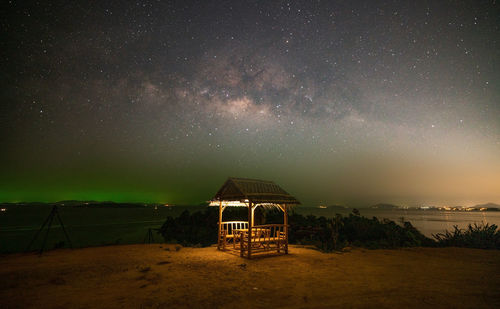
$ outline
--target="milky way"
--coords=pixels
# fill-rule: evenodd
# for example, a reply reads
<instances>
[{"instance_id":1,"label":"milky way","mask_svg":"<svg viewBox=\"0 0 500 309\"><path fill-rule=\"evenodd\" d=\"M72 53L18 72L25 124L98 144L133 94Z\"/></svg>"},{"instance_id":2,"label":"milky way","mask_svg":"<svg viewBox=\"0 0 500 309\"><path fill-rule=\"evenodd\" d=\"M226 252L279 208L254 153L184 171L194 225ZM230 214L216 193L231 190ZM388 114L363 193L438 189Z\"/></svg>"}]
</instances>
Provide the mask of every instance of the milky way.
<instances>
[{"instance_id":1,"label":"milky way","mask_svg":"<svg viewBox=\"0 0 500 309\"><path fill-rule=\"evenodd\" d=\"M298 1L201 1L140 1L130 3L86 2L78 3L7 3L2 13L2 51L1 164L0 197L1 201L83 199L199 203L208 200L227 176L273 179L306 203L348 203L355 201L457 202L500 201L500 9L496 1L471 1L459 2L423 1L404 3L381 1Z\"/></svg>"}]
</instances>

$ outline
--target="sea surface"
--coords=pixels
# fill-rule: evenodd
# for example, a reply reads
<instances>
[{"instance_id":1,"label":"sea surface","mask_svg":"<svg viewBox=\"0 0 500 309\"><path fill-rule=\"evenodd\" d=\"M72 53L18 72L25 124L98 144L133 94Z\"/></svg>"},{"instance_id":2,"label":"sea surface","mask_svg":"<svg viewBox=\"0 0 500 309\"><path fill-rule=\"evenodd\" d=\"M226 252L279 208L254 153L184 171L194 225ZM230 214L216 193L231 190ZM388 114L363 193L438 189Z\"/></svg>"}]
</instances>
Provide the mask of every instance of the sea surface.
<instances>
[{"instance_id":1,"label":"sea surface","mask_svg":"<svg viewBox=\"0 0 500 309\"><path fill-rule=\"evenodd\" d=\"M46 239L45 248L66 247L71 243L73 247L142 243L147 240L148 230L153 229L153 242L162 242L161 236L156 234L154 230L160 228L168 216L177 216L186 210L192 212L205 210L203 206L138 207L134 208L99 208L64 206L58 207L59 216L66 230L70 240L67 240L57 216L53 218L51 228L47 234L48 220L44 229L40 231L41 226L48 218L52 208L50 205L39 205L35 206L17 205L7 207L6 211L0 212L0 253L17 252L25 251L33 239L30 250L42 248L44 239ZM500 211L480 212L447 211L427 210L395 210L367 209L359 208L361 215L369 218L374 217L381 219L387 218L398 223L409 221L424 234L430 238L433 234L442 233L446 230L453 230L454 224L461 228L466 228L468 224L479 223L484 223L500 225ZM344 215L352 214L352 209L306 207L298 206L293 209L299 214L332 217L338 213ZM34 238L40 230L38 237Z\"/></svg>"},{"instance_id":2,"label":"sea surface","mask_svg":"<svg viewBox=\"0 0 500 309\"><path fill-rule=\"evenodd\" d=\"M466 228L468 224L481 223L495 224L500 227L500 211L472 211L474 212L456 211L422 210L412 209L408 210L404 209L385 210L381 209L369 209L359 208L360 214L365 217L371 218L376 216L379 220L386 218L399 223L403 221L408 221L421 232L428 237L432 237L432 234L442 233L448 230L454 230L454 224L461 228ZM306 215L310 214L318 216L332 217L337 213L344 215L352 214L352 209L322 209L315 207L305 207L301 208L297 207L296 211L301 214Z\"/></svg>"}]
</instances>

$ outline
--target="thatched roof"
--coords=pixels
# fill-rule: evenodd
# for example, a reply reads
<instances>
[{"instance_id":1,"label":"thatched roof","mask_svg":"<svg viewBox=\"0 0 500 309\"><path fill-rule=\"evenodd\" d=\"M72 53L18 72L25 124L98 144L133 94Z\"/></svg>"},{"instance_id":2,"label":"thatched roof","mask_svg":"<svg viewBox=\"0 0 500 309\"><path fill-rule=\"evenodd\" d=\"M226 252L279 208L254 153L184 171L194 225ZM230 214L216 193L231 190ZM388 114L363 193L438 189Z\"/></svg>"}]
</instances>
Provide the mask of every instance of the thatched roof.
<instances>
[{"instance_id":1,"label":"thatched roof","mask_svg":"<svg viewBox=\"0 0 500 309\"><path fill-rule=\"evenodd\" d=\"M250 201L254 204L282 204L293 205L300 204L300 202L280 187L271 181L241 178L236 178L230 177L219 190L216 194L213 200L220 201L235 201L246 202Z\"/></svg>"}]
</instances>

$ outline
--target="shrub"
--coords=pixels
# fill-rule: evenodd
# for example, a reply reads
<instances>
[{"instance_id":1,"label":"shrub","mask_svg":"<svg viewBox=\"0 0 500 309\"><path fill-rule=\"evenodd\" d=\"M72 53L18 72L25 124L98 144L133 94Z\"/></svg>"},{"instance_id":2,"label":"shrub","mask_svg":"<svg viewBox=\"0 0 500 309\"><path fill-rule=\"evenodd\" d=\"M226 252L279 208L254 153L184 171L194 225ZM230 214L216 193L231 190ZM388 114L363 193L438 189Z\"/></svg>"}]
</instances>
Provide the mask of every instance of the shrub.
<instances>
[{"instance_id":1,"label":"shrub","mask_svg":"<svg viewBox=\"0 0 500 309\"><path fill-rule=\"evenodd\" d=\"M472 225L470 223L466 229L460 229L455 224L453 232L446 231L443 233L433 234L432 236L436 239L439 246L449 246L464 247L486 249L500 249L500 230L497 230L497 225L493 224L491 225L483 223L479 225L475 223Z\"/></svg>"},{"instance_id":2,"label":"shrub","mask_svg":"<svg viewBox=\"0 0 500 309\"><path fill-rule=\"evenodd\" d=\"M455 231L433 235L437 242L423 235L409 222L401 220L401 225L387 219L367 218L360 215L359 211L355 211L346 217L339 214L332 218L318 217L310 215L306 216L291 212L289 216L289 243L294 244L314 245L319 249L327 252L341 249L351 245L372 249L424 246L453 246L492 249L500 249L500 233L495 225L469 225L468 229L462 230L455 226ZM203 211L191 213L184 211L178 218L169 217L158 231L164 238L166 242L172 242L187 246L208 246L217 242L218 207L208 207ZM270 209L261 212L256 220L257 224L283 223L283 213L276 209ZM224 211L224 221L240 220L247 217L247 208L229 208Z\"/></svg>"},{"instance_id":3,"label":"shrub","mask_svg":"<svg viewBox=\"0 0 500 309\"><path fill-rule=\"evenodd\" d=\"M375 216L371 219L361 216L358 210L352 212L354 213L344 217L338 214L333 218L329 219L322 217L317 218L313 216L304 217L296 214L291 215L290 243L294 243L299 242L305 244L312 244L325 251L339 250L351 244L360 247L371 248L369 249L421 246L428 246L433 245L434 241L426 237L413 227L410 222L404 222L402 226L398 225L393 221L386 219L379 221Z\"/></svg>"},{"instance_id":4,"label":"shrub","mask_svg":"<svg viewBox=\"0 0 500 309\"><path fill-rule=\"evenodd\" d=\"M208 208L203 212L195 212L191 214L187 210L181 213L181 215L175 218L173 217L168 217L165 222L159 230L158 233L162 235L166 242L176 242L184 246L192 246L199 244L202 246L208 246L217 241L217 231L218 213L217 209Z\"/></svg>"},{"instance_id":5,"label":"shrub","mask_svg":"<svg viewBox=\"0 0 500 309\"><path fill-rule=\"evenodd\" d=\"M162 235L166 242L172 242L181 244L183 246L192 246L203 247L208 246L217 242L218 220L218 207L208 207L203 211L199 211L191 213L187 210L181 213L181 215L177 217L167 217L166 221L159 230L158 233ZM229 208L224 211L224 220L227 221L234 220L247 216L247 208L240 207L236 208Z\"/></svg>"}]
</instances>

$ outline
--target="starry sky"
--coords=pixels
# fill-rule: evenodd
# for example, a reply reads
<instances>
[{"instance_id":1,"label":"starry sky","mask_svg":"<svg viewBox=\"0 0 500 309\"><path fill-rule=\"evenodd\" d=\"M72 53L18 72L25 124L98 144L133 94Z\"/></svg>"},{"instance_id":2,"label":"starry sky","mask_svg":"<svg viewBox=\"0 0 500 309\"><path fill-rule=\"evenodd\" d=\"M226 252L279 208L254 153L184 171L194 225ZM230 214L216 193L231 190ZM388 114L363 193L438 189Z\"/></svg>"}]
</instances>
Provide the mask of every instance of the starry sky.
<instances>
[{"instance_id":1,"label":"starry sky","mask_svg":"<svg viewBox=\"0 0 500 309\"><path fill-rule=\"evenodd\" d=\"M52 201L68 199L157 202L196 204L210 199L228 176L274 180L306 205L353 203L357 201L384 201L449 203L500 202L500 3L492 1L139 1L8 1L2 5L0 138L0 201Z\"/></svg>"}]
</instances>

